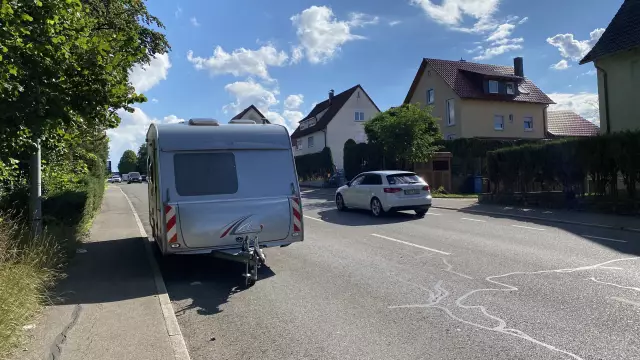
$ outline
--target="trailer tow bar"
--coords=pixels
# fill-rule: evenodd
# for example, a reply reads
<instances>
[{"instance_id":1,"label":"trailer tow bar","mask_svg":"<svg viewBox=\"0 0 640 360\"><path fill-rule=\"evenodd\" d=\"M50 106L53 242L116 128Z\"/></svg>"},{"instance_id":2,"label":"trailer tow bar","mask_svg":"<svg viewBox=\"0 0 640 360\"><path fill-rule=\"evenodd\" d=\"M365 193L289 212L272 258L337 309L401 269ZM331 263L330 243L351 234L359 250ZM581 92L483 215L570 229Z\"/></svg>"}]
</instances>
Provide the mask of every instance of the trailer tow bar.
<instances>
[{"instance_id":1,"label":"trailer tow bar","mask_svg":"<svg viewBox=\"0 0 640 360\"><path fill-rule=\"evenodd\" d=\"M246 270L243 275L245 278L245 287L248 288L254 285L257 281L258 269L267 261L262 250L259 245L259 233L263 230L263 226L261 223L259 231L253 234L247 234L242 241L242 255L247 259L245 262L246 266Z\"/></svg>"}]
</instances>

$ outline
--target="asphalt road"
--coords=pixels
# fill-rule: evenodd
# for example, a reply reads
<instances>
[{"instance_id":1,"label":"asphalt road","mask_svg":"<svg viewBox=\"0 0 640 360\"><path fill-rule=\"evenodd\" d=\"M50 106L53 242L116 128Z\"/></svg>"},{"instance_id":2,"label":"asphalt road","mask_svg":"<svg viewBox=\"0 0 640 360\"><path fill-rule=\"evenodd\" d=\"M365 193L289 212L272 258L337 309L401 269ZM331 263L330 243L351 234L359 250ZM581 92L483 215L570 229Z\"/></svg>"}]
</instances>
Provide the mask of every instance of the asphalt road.
<instances>
[{"instance_id":1,"label":"asphalt road","mask_svg":"<svg viewBox=\"0 0 640 360\"><path fill-rule=\"evenodd\" d=\"M330 199L310 192L304 198L305 243L266 251L268 265L255 287L242 290L242 265L201 257L185 257L161 261L163 275L192 359L506 359L640 359L640 239L638 234L580 226L534 223L434 209L422 220L409 213L402 213L378 220L360 212L338 213ZM122 184L122 188L131 199L148 232L146 184Z\"/></svg>"}]
</instances>

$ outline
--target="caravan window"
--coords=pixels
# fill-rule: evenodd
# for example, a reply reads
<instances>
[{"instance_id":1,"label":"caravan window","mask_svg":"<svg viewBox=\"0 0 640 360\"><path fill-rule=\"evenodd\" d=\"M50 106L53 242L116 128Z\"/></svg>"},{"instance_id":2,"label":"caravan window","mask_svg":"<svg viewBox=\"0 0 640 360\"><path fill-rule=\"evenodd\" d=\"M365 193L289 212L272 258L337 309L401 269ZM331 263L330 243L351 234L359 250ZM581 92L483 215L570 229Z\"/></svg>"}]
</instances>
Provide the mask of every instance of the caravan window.
<instances>
[{"instance_id":1,"label":"caravan window","mask_svg":"<svg viewBox=\"0 0 640 360\"><path fill-rule=\"evenodd\" d=\"M214 195L233 194L238 191L238 181L235 157L234 153L226 152L218 153L186 153L174 155L174 171L176 191L181 196L199 196Z\"/></svg>"}]
</instances>

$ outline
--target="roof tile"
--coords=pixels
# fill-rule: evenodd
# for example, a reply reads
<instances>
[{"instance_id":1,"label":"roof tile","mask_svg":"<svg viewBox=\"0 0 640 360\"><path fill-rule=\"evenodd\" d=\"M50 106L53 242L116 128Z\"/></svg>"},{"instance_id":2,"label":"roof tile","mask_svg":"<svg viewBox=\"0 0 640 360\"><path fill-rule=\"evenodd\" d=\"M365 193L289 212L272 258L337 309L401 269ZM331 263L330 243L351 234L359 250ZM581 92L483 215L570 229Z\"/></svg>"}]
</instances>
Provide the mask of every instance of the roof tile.
<instances>
[{"instance_id":1,"label":"roof tile","mask_svg":"<svg viewBox=\"0 0 640 360\"><path fill-rule=\"evenodd\" d=\"M553 136L581 137L584 136L595 136L599 134L600 128L588 120L571 111L559 110L561 111L548 111L547 116L548 122L547 127L548 127L547 131Z\"/></svg>"}]
</instances>

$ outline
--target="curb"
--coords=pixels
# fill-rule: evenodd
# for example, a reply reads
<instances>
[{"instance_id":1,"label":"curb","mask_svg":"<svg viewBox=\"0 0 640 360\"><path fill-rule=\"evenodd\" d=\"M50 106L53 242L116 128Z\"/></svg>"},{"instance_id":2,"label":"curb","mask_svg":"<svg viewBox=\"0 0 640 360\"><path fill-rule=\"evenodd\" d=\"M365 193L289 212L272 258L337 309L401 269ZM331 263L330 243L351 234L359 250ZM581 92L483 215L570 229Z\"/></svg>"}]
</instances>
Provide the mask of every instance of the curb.
<instances>
[{"instance_id":1,"label":"curb","mask_svg":"<svg viewBox=\"0 0 640 360\"><path fill-rule=\"evenodd\" d=\"M148 259L151 266L157 293L167 332L174 354L174 360L190 360L190 356L187 348L171 303L166 288L165 284L154 255L152 247L153 239L148 236L140 219L132 203L122 188L118 187L121 192L127 201L134 216L144 243Z\"/></svg>"},{"instance_id":2,"label":"curb","mask_svg":"<svg viewBox=\"0 0 640 360\"><path fill-rule=\"evenodd\" d=\"M620 230L629 232L640 233L640 229L618 226L608 225L593 223L586 223L575 221L547 218L533 216L513 214L504 213L488 211L455 208L443 206L438 206L432 205L432 208L436 208L461 212L466 212L490 215L497 215L514 218L518 218L550 222L584 226L602 228L607 229Z\"/></svg>"}]
</instances>

